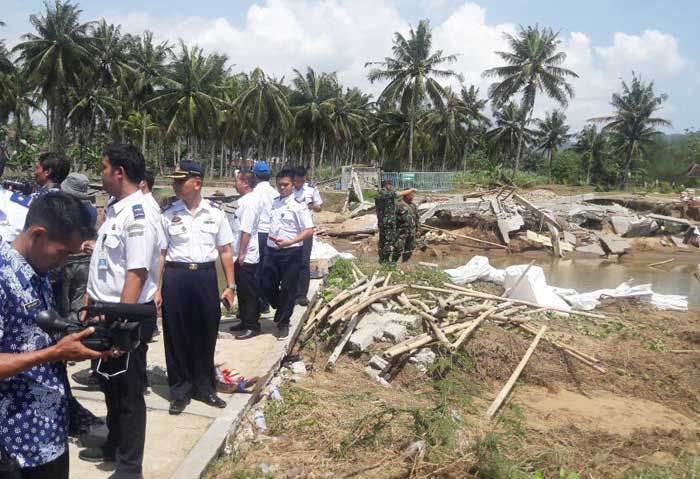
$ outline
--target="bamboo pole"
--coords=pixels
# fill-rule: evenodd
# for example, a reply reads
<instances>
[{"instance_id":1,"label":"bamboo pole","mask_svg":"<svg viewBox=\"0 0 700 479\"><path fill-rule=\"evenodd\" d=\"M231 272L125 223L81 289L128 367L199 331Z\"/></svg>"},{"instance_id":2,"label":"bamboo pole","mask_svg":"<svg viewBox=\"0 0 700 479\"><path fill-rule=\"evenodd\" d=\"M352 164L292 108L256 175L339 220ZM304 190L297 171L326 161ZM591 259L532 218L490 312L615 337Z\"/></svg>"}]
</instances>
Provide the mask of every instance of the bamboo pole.
<instances>
[{"instance_id":1,"label":"bamboo pole","mask_svg":"<svg viewBox=\"0 0 700 479\"><path fill-rule=\"evenodd\" d=\"M457 338L454 343L450 344L449 348L453 353L457 351L464 342L491 314L501 309L497 306L488 310L480 315L473 323L470 327L462 331Z\"/></svg>"},{"instance_id":2,"label":"bamboo pole","mask_svg":"<svg viewBox=\"0 0 700 479\"><path fill-rule=\"evenodd\" d=\"M388 286L393 272L391 270L387 275L383 283L383 287L387 287Z\"/></svg>"},{"instance_id":3,"label":"bamboo pole","mask_svg":"<svg viewBox=\"0 0 700 479\"><path fill-rule=\"evenodd\" d=\"M386 350L383 354L385 358L392 359L399 355L411 350L421 348L431 343L435 340L431 334L427 333L424 333L420 335L398 344ZM459 323L455 323L442 328L443 333L448 334L453 334L469 327L473 322L473 320Z\"/></svg>"},{"instance_id":4,"label":"bamboo pole","mask_svg":"<svg viewBox=\"0 0 700 479\"><path fill-rule=\"evenodd\" d=\"M524 270L519 276L515 283L514 283L512 287L504 291L504 292L501 297L507 298L511 292L517 288L521 282L535 262L535 260L532 260L527 266Z\"/></svg>"},{"instance_id":5,"label":"bamboo pole","mask_svg":"<svg viewBox=\"0 0 700 479\"><path fill-rule=\"evenodd\" d=\"M360 303L353 306L348 310L344 312L343 316L334 318L333 317L329 318L329 323L333 324L338 321L346 317L352 317L353 314L359 312L373 303L381 299L399 294L407 287L404 285L396 285L387 288L389 289L379 288L370 296L365 299L360 301Z\"/></svg>"},{"instance_id":6,"label":"bamboo pole","mask_svg":"<svg viewBox=\"0 0 700 479\"><path fill-rule=\"evenodd\" d=\"M488 420L492 418L501 406L509 394L520 375L527 364L547 328L547 327L543 325L533 340L530 346L509 379L486 412L485 417Z\"/></svg>"},{"instance_id":7,"label":"bamboo pole","mask_svg":"<svg viewBox=\"0 0 700 479\"><path fill-rule=\"evenodd\" d=\"M607 372L604 368L598 365L600 361L596 358L580 351L562 342L544 336L542 339L548 342L573 358L578 360L588 366L602 373ZM531 334L537 334L537 330L528 325L520 323L515 324L521 329Z\"/></svg>"},{"instance_id":8,"label":"bamboo pole","mask_svg":"<svg viewBox=\"0 0 700 479\"><path fill-rule=\"evenodd\" d=\"M667 264L675 261L674 257L670 259L646 265L649 267L653 267Z\"/></svg>"},{"instance_id":9,"label":"bamboo pole","mask_svg":"<svg viewBox=\"0 0 700 479\"><path fill-rule=\"evenodd\" d=\"M439 231L451 235L455 237L461 238L496 247L503 249L508 249L508 247L504 245L488 241L452 232L451 231L423 224L419 226L430 231Z\"/></svg>"}]
</instances>

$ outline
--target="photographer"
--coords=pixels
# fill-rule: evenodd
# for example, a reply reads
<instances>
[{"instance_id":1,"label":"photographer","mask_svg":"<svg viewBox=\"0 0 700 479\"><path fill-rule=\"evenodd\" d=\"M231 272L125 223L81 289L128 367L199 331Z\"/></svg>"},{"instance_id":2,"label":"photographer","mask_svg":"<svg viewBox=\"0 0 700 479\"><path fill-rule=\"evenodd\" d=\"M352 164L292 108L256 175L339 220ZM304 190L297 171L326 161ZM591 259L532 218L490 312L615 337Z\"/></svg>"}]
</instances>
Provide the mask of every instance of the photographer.
<instances>
[{"instance_id":1,"label":"photographer","mask_svg":"<svg viewBox=\"0 0 700 479\"><path fill-rule=\"evenodd\" d=\"M70 172L70 162L58 153L50 152L46 152L41 154L35 167L35 171L34 176L37 187L37 189L32 196L37 197L47 193L59 191L60 185Z\"/></svg>"},{"instance_id":2,"label":"photographer","mask_svg":"<svg viewBox=\"0 0 700 479\"><path fill-rule=\"evenodd\" d=\"M35 200L29 209L24 229L11 244L0 242L0 478L68 478L68 434L84 432L98 421L71 396L63 361L99 358L101 354L82 345L80 340L92 334L92 328L65 337L57 342L39 327L35 320L40 311L54 309L52 296L46 273L62 264L70 254L79 251L83 241L94 233L88 212L78 200L61 193L51 193Z\"/></svg>"},{"instance_id":3,"label":"photographer","mask_svg":"<svg viewBox=\"0 0 700 479\"><path fill-rule=\"evenodd\" d=\"M105 208L105 219L99 231L90 264L87 292L90 300L134 304L143 304L152 302L157 289L155 279L158 272L159 252L156 232L149 216L151 212L138 185L144 176L145 164L141 153L133 145L112 145L105 148L101 162L103 189L113 197ZM141 325L140 346L119 358L111 359L101 367L104 376L100 376L100 384L105 394L107 409L107 424L109 431L106 442L102 447L83 450L79 455L81 459L93 462L116 462L115 478L141 478L146 426L146 406L144 397L147 345L155 325L155 309L151 322Z\"/></svg>"}]
</instances>

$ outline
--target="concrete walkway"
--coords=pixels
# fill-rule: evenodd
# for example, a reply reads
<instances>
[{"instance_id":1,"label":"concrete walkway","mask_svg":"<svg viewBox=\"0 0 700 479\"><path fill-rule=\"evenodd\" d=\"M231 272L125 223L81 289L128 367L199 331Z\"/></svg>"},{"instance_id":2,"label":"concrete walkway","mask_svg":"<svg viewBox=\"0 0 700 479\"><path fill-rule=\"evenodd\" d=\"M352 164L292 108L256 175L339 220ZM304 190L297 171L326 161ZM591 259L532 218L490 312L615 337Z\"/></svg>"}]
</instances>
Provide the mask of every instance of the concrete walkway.
<instances>
[{"instance_id":1,"label":"concrete walkway","mask_svg":"<svg viewBox=\"0 0 700 479\"><path fill-rule=\"evenodd\" d=\"M144 465L144 478L149 479L161 478L194 479L200 477L208 465L216 456L230 430L236 427L249 406L252 398L250 394L219 395L229 403L225 409L217 409L193 400L183 414L176 416L168 415L169 400L167 384L153 384L146 398L148 408L146 442ZM243 341L236 340L229 334L222 334L217 343L215 362L229 369L235 369L246 377L263 376L277 369L282 359L287 353L293 338L298 336L308 308L297 306L292 317L289 338L284 341L278 341L276 336L277 328L270 317L261 319L262 334L252 339ZM97 464L81 461L78 457L79 448L71 442L70 448L71 478L90 479L107 478L114 471L113 464ZM72 382L73 394L81 403L95 414L104 418L106 411L103 394L99 391L91 391ZM159 366L165 369L165 359L162 336L158 336L153 343L149 343L148 366ZM321 280L312 280L308 295L310 301L315 297L321 284ZM88 366L86 362L69 367L69 375ZM233 321L222 321L221 331L227 333Z\"/></svg>"}]
</instances>

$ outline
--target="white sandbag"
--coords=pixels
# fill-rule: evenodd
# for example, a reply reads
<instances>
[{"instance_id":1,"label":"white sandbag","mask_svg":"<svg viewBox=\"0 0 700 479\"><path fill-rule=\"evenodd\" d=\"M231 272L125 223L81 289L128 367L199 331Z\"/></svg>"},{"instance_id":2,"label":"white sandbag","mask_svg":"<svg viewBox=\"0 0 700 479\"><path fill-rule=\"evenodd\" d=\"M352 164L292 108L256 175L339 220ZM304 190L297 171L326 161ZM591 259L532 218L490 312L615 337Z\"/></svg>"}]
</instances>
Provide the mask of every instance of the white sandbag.
<instances>
[{"instance_id":1,"label":"white sandbag","mask_svg":"<svg viewBox=\"0 0 700 479\"><path fill-rule=\"evenodd\" d=\"M558 308L568 311L572 308L547 284L543 269L538 266L531 266L520 282L519 279L523 273L528 267L528 265L515 265L505 269L504 286L509 298L523 300L533 302L543 306Z\"/></svg>"},{"instance_id":2,"label":"white sandbag","mask_svg":"<svg viewBox=\"0 0 700 479\"><path fill-rule=\"evenodd\" d=\"M323 242L319 240L314 237L312 249L311 254L311 260L321 260L319 259L332 260L336 258L336 257L340 257L344 259L354 259L355 257L350 253L344 252L342 253L336 250L331 244Z\"/></svg>"},{"instance_id":3,"label":"white sandbag","mask_svg":"<svg viewBox=\"0 0 700 479\"><path fill-rule=\"evenodd\" d=\"M505 275L505 271L492 267L489 262L488 258L481 256L474 256L464 265L457 268L444 270L453 283L458 284L470 283L479 280L493 282L502 286Z\"/></svg>"},{"instance_id":4,"label":"white sandbag","mask_svg":"<svg viewBox=\"0 0 700 479\"><path fill-rule=\"evenodd\" d=\"M600 305L600 299L604 297L617 298L637 299L642 301L649 302L660 309L669 310L686 311L688 307L687 297L679 295L665 295L654 293L651 288L651 284L644 284L632 286L628 282L624 282L613 289L603 289L580 294L566 294L569 292L558 291L558 294L576 309L587 310L591 310Z\"/></svg>"}]
</instances>

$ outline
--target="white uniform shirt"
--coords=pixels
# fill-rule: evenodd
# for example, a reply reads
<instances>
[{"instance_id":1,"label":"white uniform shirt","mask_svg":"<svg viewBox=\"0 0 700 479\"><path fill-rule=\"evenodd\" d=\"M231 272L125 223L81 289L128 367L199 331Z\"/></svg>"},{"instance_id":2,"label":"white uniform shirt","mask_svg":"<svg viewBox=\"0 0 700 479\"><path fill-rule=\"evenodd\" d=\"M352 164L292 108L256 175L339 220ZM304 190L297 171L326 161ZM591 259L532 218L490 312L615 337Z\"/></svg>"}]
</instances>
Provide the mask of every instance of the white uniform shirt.
<instances>
[{"instance_id":1,"label":"white uniform shirt","mask_svg":"<svg viewBox=\"0 0 700 479\"><path fill-rule=\"evenodd\" d=\"M18 192L14 192L0 188L0 241L11 242L20 234L23 229L28 211L28 206L31 201L31 197L25 196Z\"/></svg>"},{"instance_id":2,"label":"white uniform shirt","mask_svg":"<svg viewBox=\"0 0 700 479\"><path fill-rule=\"evenodd\" d=\"M258 196L258 201L260 205L260 219L258 227L258 233L269 233L270 219L270 212L274 199L279 196L278 191L270 185L269 181L263 181L258 183L254 189L254 193Z\"/></svg>"},{"instance_id":3,"label":"white uniform shirt","mask_svg":"<svg viewBox=\"0 0 700 479\"><path fill-rule=\"evenodd\" d=\"M159 249L167 249L167 244L161 218L161 207L150 192L144 195L145 200L144 204L153 214L147 218L153 225L157 233L157 238Z\"/></svg>"},{"instance_id":4,"label":"white uniform shirt","mask_svg":"<svg viewBox=\"0 0 700 479\"><path fill-rule=\"evenodd\" d=\"M270 217L271 217L270 229L267 244L269 247L277 249L279 247L272 240L273 238L285 240L291 240L295 238L304 230L309 228L313 228L313 221L308 207L302 202L295 198L295 194L291 194L285 197L279 196L273 201ZM297 242L289 247L301 247L303 242Z\"/></svg>"},{"instance_id":5,"label":"white uniform shirt","mask_svg":"<svg viewBox=\"0 0 700 479\"><path fill-rule=\"evenodd\" d=\"M233 214L229 215L231 228L233 235L233 244L232 244L234 260L239 256L241 233L250 233L250 238L244 256L244 263L255 264L259 263L260 257L257 233L261 207L258 196L254 192L250 192L237 199L238 207Z\"/></svg>"},{"instance_id":6,"label":"white uniform shirt","mask_svg":"<svg viewBox=\"0 0 700 479\"><path fill-rule=\"evenodd\" d=\"M299 200L300 200L309 207L309 205L314 204L320 206L324 203L318 190L314 184L305 183L301 189L294 189L294 196Z\"/></svg>"},{"instance_id":7,"label":"white uniform shirt","mask_svg":"<svg viewBox=\"0 0 700 479\"><path fill-rule=\"evenodd\" d=\"M178 200L162 213L162 222L167 244L166 261L190 263L208 263L216 260L219 255L217 248L233 243L233 234L224 212L219 208L206 199L202 199L198 207L194 212L190 211L182 200Z\"/></svg>"},{"instance_id":8,"label":"white uniform shirt","mask_svg":"<svg viewBox=\"0 0 700 479\"><path fill-rule=\"evenodd\" d=\"M93 300L113 302L119 302L128 270L147 269L149 273L137 302L142 303L151 301L157 289L156 277L159 269L159 250L157 242L157 233L153 225L150 208L144 206L145 200L140 190L108 206L105 210L105 220L98 232L98 236L91 259L87 287L87 293Z\"/></svg>"}]
</instances>

